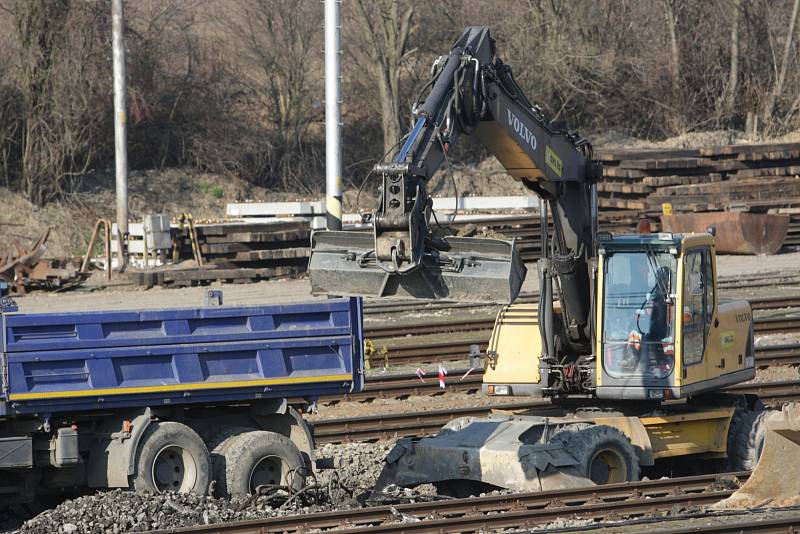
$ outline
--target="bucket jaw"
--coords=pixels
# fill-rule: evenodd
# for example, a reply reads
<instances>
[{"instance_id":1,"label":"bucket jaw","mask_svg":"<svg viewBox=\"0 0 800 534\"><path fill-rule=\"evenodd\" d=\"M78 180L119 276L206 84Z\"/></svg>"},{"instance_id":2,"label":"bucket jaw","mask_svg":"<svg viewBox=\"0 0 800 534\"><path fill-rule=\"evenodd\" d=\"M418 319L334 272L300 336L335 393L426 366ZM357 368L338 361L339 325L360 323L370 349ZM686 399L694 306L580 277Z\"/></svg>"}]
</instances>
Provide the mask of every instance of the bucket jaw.
<instances>
[{"instance_id":1,"label":"bucket jaw","mask_svg":"<svg viewBox=\"0 0 800 534\"><path fill-rule=\"evenodd\" d=\"M424 241L424 249L414 262L400 266L380 259L376 256L376 237L368 232L332 231L314 231L311 238L311 254L309 272L313 294L368 296L376 297L401 296L423 299L510 303L516 298L524 281L526 270L513 241L492 239L453 237L441 238L426 237Z\"/></svg>"},{"instance_id":2,"label":"bucket jaw","mask_svg":"<svg viewBox=\"0 0 800 534\"><path fill-rule=\"evenodd\" d=\"M765 420L765 433L764 445L757 466L743 486L727 499L716 504L712 507L720 510L766 507L774 508L800 505L800 430L800 403L792 403L784 406L782 410L771 413Z\"/></svg>"},{"instance_id":3,"label":"bucket jaw","mask_svg":"<svg viewBox=\"0 0 800 534\"><path fill-rule=\"evenodd\" d=\"M374 488L373 496L377 496L392 485L410 487L428 483L462 483L468 481L519 491L542 491L591 486L593 482L577 472L578 461L558 443L532 438L545 432L548 425L546 418L535 416L514 417L505 415L493 415L485 418L467 417L451 421L434 437L418 439L404 438L399 440L386 459L386 464Z\"/></svg>"}]
</instances>

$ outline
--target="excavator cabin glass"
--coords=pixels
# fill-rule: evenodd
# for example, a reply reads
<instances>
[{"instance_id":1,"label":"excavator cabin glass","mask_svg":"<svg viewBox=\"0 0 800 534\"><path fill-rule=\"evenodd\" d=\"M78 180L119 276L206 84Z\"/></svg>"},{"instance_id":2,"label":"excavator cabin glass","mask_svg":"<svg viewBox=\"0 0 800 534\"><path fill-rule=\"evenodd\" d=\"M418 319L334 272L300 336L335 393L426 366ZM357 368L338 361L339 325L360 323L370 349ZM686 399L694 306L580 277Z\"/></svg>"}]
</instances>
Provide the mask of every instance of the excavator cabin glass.
<instances>
[{"instance_id":1,"label":"excavator cabin glass","mask_svg":"<svg viewBox=\"0 0 800 534\"><path fill-rule=\"evenodd\" d=\"M605 309L603 329L603 359L605 371L614 378L635 377L662 379L670 375L675 366L674 349L675 329L674 308L677 262L676 258L667 252L648 249L637 251L618 251L607 255L605 259L605 272L604 297Z\"/></svg>"}]
</instances>

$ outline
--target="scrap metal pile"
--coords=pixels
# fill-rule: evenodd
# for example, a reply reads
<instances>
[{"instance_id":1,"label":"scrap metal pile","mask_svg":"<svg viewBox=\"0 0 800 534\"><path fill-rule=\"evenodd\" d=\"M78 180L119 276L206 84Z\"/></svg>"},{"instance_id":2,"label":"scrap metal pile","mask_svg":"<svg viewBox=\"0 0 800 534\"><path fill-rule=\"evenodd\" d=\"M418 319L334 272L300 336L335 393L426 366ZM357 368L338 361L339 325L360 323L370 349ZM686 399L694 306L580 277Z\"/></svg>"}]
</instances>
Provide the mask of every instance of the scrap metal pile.
<instances>
[{"instance_id":1,"label":"scrap metal pile","mask_svg":"<svg viewBox=\"0 0 800 534\"><path fill-rule=\"evenodd\" d=\"M22 294L34 289L57 290L69 288L79 284L87 277L87 273L81 272L80 267L69 260L48 258L43 257L47 251L46 242L50 233L50 228L30 247L26 248L18 241L14 241L6 252L0 254L0 281L6 282L13 293Z\"/></svg>"}]
</instances>

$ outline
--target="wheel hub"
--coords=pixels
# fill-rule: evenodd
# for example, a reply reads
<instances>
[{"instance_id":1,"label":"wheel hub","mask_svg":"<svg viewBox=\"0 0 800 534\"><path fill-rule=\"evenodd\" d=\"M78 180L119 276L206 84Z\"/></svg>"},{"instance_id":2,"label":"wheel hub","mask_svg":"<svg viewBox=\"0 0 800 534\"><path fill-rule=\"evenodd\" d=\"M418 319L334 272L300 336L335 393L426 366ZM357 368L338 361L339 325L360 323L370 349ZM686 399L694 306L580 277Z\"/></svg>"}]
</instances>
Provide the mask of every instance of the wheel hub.
<instances>
[{"instance_id":1,"label":"wheel hub","mask_svg":"<svg viewBox=\"0 0 800 534\"><path fill-rule=\"evenodd\" d=\"M623 482L626 480L625 461L623 457L616 451L609 449L605 449L598 452L593 456L589 466L589 478L595 483L599 485Z\"/></svg>"},{"instance_id":2,"label":"wheel hub","mask_svg":"<svg viewBox=\"0 0 800 534\"><path fill-rule=\"evenodd\" d=\"M194 485L197 475L197 467L191 455L183 448L176 446L166 446L155 457L152 469L152 477L154 485L159 492L175 491L181 493L190 491Z\"/></svg>"},{"instance_id":3,"label":"wheel hub","mask_svg":"<svg viewBox=\"0 0 800 534\"><path fill-rule=\"evenodd\" d=\"M284 463L278 456L268 456L261 459L253 468L250 475L249 488L252 493L258 486L269 485L280 485L284 476Z\"/></svg>"}]
</instances>

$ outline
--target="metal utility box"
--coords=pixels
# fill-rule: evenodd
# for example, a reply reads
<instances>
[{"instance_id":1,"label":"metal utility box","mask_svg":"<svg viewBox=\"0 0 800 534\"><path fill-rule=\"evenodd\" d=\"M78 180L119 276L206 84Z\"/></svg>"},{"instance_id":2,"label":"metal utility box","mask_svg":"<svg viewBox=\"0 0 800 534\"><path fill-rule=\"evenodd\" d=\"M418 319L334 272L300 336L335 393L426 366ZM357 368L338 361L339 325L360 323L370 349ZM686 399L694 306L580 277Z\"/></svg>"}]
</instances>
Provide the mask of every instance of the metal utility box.
<instances>
[{"instance_id":1,"label":"metal utility box","mask_svg":"<svg viewBox=\"0 0 800 534\"><path fill-rule=\"evenodd\" d=\"M143 219L143 224L148 250L169 249L172 245L170 231L170 217L165 214L152 214L146 215Z\"/></svg>"}]
</instances>

